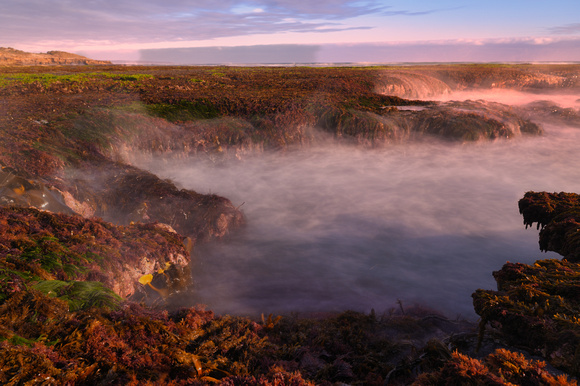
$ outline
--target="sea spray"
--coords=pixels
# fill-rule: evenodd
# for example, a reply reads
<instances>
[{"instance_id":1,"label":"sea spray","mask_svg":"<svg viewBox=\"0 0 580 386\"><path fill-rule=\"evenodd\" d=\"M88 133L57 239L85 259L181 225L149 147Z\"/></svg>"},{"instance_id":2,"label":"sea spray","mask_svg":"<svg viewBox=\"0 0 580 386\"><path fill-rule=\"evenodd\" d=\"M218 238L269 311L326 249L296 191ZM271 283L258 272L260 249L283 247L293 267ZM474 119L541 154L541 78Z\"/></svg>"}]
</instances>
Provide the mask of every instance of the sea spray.
<instances>
[{"instance_id":1,"label":"sea spray","mask_svg":"<svg viewBox=\"0 0 580 386\"><path fill-rule=\"evenodd\" d=\"M517 209L517 201L528 190L580 191L579 155L575 145L580 139L579 130L548 127L546 136L461 144L428 140L418 143L400 144L373 150L335 144L280 153L267 153L240 161L213 162L199 158L168 162L158 159L143 166L189 189L226 196L243 209L249 225L226 243L208 245L197 250L197 262L193 267L197 293L192 303L204 303L217 312L240 314L279 313L294 311L385 310L395 306L398 299L409 306L416 303L438 309L452 316L474 317L470 295L476 288L493 288L494 282L491 273L508 261L530 263L543 256L538 252L536 232L525 229Z\"/></svg>"}]
</instances>

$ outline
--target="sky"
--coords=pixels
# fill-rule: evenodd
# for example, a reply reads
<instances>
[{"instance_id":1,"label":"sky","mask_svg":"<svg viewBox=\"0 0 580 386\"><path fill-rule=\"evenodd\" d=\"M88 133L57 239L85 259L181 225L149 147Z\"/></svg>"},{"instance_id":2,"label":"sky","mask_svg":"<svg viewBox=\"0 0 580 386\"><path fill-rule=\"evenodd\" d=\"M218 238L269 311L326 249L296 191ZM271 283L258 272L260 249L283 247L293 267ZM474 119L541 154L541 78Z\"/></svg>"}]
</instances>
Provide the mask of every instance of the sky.
<instances>
[{"instance_id":1,"label":"sky","mask_svg":"<svg viewBox=\"0 0 580 386\"><path fill-rule=\"evenodd\" d=\"M0 47L10 47L31 52L59 50L83 54L95 59L200 64L218 61L223 63L354 62L504 61L580 61L580 0L491 0L481 1L437 0L380 1L324 0L252 0L248 1L214 0L0 0Z\"/></svg>"}]
</instances>

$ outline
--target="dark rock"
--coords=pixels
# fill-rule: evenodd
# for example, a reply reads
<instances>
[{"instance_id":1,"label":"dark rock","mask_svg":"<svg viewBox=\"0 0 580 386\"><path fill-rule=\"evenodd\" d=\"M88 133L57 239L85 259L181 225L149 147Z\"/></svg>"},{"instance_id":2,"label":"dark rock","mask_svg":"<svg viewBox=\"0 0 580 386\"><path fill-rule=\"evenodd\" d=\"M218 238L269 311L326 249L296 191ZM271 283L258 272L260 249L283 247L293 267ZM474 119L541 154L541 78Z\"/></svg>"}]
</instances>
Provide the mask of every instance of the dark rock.
<instances>
[{"instance_id":1,"label":"dark rock","mask_svg":"<svg viewBox=\"0 0 580 386\"><path fill-rule=\"evenodd\" d=\"M454 102L446 103L423 110L416 113L416 123L413 130L420 133L436 135L444 138L467 141L474 141L484 139L511 138L525 134L538 135L543 133L542 129L532 122L523 118L519 113L509 106L497 103L481 101L467 101L463 102Z\"/></svg>"},{"instance_id":2,"label":"dark rock","mask_svg":"<svg viewBox=\"0 0 580 386\"><path fill-rule=\"evenodd\" d=\"M527 192L524 197L519 202L519 209L524 218L524 223L527 227L532 225L536 222L538 228L543 228L540 232L540 249L543 251L553 251L563 255L565 259L576 262L580 261L580 195L573 193L567 193Z\"/></svg>"},{"instance_id":3,"label":"dark rock","mask_svg":"<svg viewBox=\"0 0 580 386\"><path fill-rule=\"evenodd\" d=\"M540 234L540 249L555 251L564 255L564 260L541 260L532 265L508 263L499 271L493 273L499 287L497 291L485 290L477 290L473 295L475 312L481 316L482 333L486 324L500 332L503 341L545 358L550 364L574 376L580 375L580 364L578 350L580 342L580 262L578 258L580 251L580 244L578 235L580 202L578 194L564 193L528 192L519 202L520 211L524 217L524 223L528 226L536 222L543 228Z\"/></svg>"},{"instance_id":4,"label":"dark rock","mask_svg":"<svg viewBox=\"0 0 580 386\"><path fill-rule=\"evenodd\" d=\"M103 163L98 167L89 165L84 168L70 172L67 184L72 185L71 190L80 202L92 202L96 215L114 223L124 225L134 222L157 222L167 224L181 234L191 237L194 242L223 238L232 230L244 224L245 220L243 215L228 199L215 195L203 195L190 190L178 189L170 180L163 180L151 173L128 165L112 163Z\"/></svg>"}]
</instances>

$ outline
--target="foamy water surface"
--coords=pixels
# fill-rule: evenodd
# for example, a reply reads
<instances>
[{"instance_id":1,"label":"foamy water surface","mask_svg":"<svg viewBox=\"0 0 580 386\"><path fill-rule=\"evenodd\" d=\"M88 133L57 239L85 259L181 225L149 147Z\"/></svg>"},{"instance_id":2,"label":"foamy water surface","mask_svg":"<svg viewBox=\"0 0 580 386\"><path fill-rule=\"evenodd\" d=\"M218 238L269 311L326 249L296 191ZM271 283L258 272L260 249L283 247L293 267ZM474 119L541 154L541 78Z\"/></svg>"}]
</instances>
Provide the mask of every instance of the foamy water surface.
<instances>
[{"instance_id":1,"label":"foamy water surface","mask_svg":"<svg viewBox=\"0 0 580 386\"><path fill-rule=\"evenodd\" d=\"M492 271L500 269L506 261L530 263L538 259L561 257L553 253L543 254L538 250L538 230L525 228L516 203L528 191L580 191L580 129L546 127L545 136L465 144L431 141L391 145L371 150L331 143L282 153L263 153L240 161L216 162L201 159L141 161L139 165L188 189L225 196L244 211L249 225L226 241L198 248L193 266L196 294L189 305L203 303L216 312L251 315L297 311L387 310L397 306L398 299L405 305L419 304L437 309L452 317L459 315L475 320L471 295L477 288L496 289Z\"/></svg>"}]
</instances>

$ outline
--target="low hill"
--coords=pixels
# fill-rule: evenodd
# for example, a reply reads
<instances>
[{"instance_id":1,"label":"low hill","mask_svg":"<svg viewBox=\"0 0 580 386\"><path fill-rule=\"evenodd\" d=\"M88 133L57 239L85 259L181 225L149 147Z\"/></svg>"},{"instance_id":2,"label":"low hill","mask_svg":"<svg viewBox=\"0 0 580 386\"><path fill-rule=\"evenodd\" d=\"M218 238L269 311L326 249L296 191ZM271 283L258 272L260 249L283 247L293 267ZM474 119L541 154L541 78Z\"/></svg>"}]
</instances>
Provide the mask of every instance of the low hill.
<instances>
[{"instance_id":1,"label":"low hill","mask_svg":"<svg viewBox=\"0 0 580 386\"><path fill-rule=\"evenodd\" d=\"M112 64L108 61L94 60L86 57L61 51L49 51L45 53L32 53L26 52L12 48L8 48L0 47L0 66L29 65L83 65L106 64Z\"/></svg>"}]
</instances>

